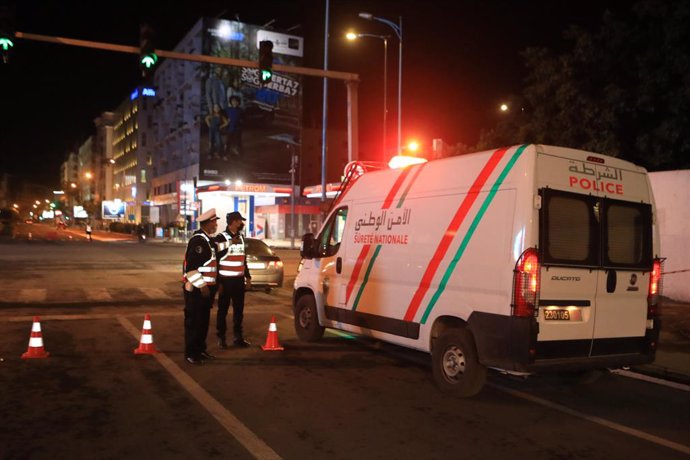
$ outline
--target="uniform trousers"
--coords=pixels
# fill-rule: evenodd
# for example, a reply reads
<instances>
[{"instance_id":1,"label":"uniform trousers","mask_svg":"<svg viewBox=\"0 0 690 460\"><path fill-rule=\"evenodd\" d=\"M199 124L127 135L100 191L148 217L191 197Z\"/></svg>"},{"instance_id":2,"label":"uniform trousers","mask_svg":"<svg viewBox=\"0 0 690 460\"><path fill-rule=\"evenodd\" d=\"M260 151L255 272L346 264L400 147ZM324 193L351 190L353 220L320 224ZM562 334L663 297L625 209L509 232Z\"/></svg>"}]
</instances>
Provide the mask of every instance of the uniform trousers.
<instances>
[{"instance_id":1,"label":"uniform trousers","mask_svg":"<svg viewBox=\"0 0 690 460\"><path fill-rule=\"evenodd\" d=\"M201 354L207 350L206 339L208 333L210 318L210 314L216 289L215 286L209 286L210 290L210 297L205 297L201 294L201 290L195 287L192 292L188 292L183 287L185 305L184 310L185 352L185 357L189 357L198 359Z\"/></svg>"},{"instance_id":2,"label":"uniform trousers","mask_svg":"<svg viewBox=\"0 0 690 460\"><path fill-rule=\"evenodd\" d=\"M222 287L219 294L216 324L217 336L221 339L225 339L227 328L226 319L231 302L233 310L233 331L235 339L243 339L243 331L242 326L245 295L245 283L243 275L236 277L224 277L217 279Z\"/></svg>"}]
</instances>

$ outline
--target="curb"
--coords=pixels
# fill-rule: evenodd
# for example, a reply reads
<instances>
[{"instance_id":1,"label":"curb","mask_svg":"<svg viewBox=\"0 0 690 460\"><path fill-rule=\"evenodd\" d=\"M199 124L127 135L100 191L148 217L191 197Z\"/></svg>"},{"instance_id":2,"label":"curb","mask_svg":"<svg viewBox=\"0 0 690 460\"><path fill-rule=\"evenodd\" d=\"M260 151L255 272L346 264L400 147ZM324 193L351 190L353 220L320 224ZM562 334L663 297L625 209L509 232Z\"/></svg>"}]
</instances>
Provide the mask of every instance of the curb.
<instances>
[{"instance_id":1,"label":"curb","mask_svg":"<svg viewBox=\"0 0 690 460\"><path fill-rule=\"evenodd\" d=\"M630 368L631 371L648 376L686 385L690 385L690 376L665 367L648 364L650 365L635 366Z\"/></svg>"}]
</instances>

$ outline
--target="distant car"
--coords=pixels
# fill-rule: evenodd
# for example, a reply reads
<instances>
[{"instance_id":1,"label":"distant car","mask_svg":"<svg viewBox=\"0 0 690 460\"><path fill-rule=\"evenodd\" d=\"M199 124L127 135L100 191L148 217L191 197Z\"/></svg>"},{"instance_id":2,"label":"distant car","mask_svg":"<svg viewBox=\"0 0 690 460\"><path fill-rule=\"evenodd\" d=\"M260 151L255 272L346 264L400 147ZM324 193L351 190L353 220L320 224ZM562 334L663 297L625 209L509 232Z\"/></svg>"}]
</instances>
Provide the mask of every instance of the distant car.
<instances>
[{"instance_id":1,"label":"distant car","mask_svg":"<svg viewBox=\"0 0 690 460\"><path fill-rule=\"evenodd\" d=\"M272 288L278 287L282 287L284 275L283 263L279 257L262 240L251 238L245 238L247 265L252 278L252 288L263 288L266 292L270 292Z\"/></svg>"}]
</instances>

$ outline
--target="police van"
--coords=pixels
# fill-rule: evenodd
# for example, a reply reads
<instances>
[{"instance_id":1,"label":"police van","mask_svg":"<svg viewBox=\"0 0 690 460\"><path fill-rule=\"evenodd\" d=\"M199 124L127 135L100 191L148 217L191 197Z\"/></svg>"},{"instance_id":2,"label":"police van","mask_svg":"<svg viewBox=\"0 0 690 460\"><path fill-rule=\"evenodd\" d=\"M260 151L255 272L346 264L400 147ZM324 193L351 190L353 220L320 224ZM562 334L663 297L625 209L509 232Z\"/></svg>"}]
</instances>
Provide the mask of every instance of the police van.
<instances>
[{"instance_id":1,"label":"police van","mask_svg":"<svg viewBox=\"0 0 690 460\"><path fill-rule=\"evenodd\" d=\"M661 261L653 195L646 170L621 159L573 149L542 145L520 145L428 162L404 168L365 172L361 169L337 200L318 234L304 235L301 250L303 261L294 285L295 330L302 341L319 341L326 328L343 330L430 353L435 383L441 388L467 397L478 393L484 384L487 367L518 374L548 371L579 373L653 362L660 326L657 311L661 282Z\"/></svg>"}]
</instances>

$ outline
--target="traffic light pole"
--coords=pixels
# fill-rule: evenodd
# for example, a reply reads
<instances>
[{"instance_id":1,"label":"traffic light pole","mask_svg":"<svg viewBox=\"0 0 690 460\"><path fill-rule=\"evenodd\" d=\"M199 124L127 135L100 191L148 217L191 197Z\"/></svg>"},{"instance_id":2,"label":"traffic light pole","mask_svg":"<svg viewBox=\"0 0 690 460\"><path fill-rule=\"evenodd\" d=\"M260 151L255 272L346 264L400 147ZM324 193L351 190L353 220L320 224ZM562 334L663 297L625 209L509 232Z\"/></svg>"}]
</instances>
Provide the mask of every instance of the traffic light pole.
<instances>
[{"instance_id":1,"label":"traffic light pole","mask_svg":"<svg viewBox=\"0 0 690 460\"><path fill-rule=\"evenodd\" d=\"M277 64L273 64L272 68L276 71L301 75L342 80L346 83L348 103L348 161L358 160L358 149L357 128L358 124L357 101L357 85L360 75L353 73ZM139 55L140 47L122 45L60 37L50 36L20 32L16 32L14 37L22 39L74 46L98 49ZM254 68L259 68L258 62L246 60L184 53L156 49L155 53L160 57L221 65ZM326 182L324 177L321 182Z\"/></svg>"}]
</instances>

